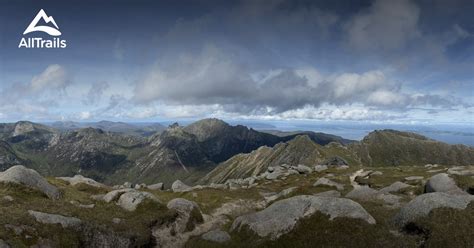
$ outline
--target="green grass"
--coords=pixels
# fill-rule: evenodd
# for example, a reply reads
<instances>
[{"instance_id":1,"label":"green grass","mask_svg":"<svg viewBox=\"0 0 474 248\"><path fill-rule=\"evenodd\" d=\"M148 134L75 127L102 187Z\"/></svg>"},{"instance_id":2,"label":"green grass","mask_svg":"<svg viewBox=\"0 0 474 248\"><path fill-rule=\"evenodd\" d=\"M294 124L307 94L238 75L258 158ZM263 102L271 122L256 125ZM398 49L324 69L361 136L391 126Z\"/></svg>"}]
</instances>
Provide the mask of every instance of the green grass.
<instances>
[{"instance_id":1,"label":"green grass","mask_svg":"<svg viewBox=\"0 0 474 248\"><path fill-rule=\"evenodd\" d=\"M411 226L410 231L413 235L417 235L422 238L423 247L451 247L455 248L460 247L474 247L474 230L473 226L474 220L474 203L470 203L465 210L459 210L444 208L435 209L426 217L416 220L414 224Z\"/></svg>"},{"instance_id":2,"label":"green grass","mask_svg":"<svg viewBox=\"0 0 474 248\"><path fill-rule=\"evenodd\" d=\"M292 175L283 180L268 181L260 180L259 185L250 189L225 190L209 188L190 192L174 193L169 191L145 190L157 196L163 204L147 201L139 206L135 212L127 212L115 204L91 200L90 195L103 194L112 189L97 188L84 184L73 185L59 179L49 178L48 181L58 187L62 194L62 198L56 201L49 199L41 192L14 184L0 184L0 212L8 214L0 214L0 238L6 241L14 247L28 247L35 244L42 238L47 238L60 247L78 247L83 241L82 232L70 229L64 229L60 226L39 224L26 211L31 209L42 212L76 217L87 223L82 231L112 234L132 240L137 245L152 245L151 227L157 225L174 221L177 212L168 210L165 205L170 200L180 197L196 202L204 214L211 214L225 203L241 200L249 202L258 202L263 200L262 192L278 192L291 187L297 187L296 191L284 198L305 194L310 195L335 188L324 186L312 186L317 179L332 174L331 180L343 184L345 189L340 192L344 195L352 189L348 176L360 169L381 171L383 175L370 177L369 184L376 188L381 188L389 185L396 181L404 181L404 177L416 175L428 178L434 173L429 173L425 167L392 167L378 168L357 166L342 170L331 168L322 172L317 172L306 175ZM456 211L448 209L436 209L429 217L416 222L416 232L402 233L390 222L398 210L387 208L383 202L377 201L366 202L357 200L376 220L378 224L370 225L363 221L345 218L339 218L329 221L327 216L318 213L301 221L294 230L274 241L259 238L247 230L239 232L230 232L232 240L224 244L217 244L194 237L187 243L187 247L370 247L418 247L422 244L426 247L473 247L474 237L472 223L474 223L474 203L466 211ZM404 202L423 192L423 183L413 182L414 187L398 193ZM452 176L461 188L472 187L472 178L465 176ZM31 226L21 235L16 235L9 229L5 228L5 224ZM71 203L71 200L80 204L96 204L93 209L81 208ZM229 231L234 216L228 216L232 220L220 228ZM7 195L12 196L15 201L9 202L2 198ZM197 223L201 221L199 213L192 213ZM117 225L112 222L113 217L123 220Z\"/></svg>"},{"instance_id":3,"label":"green grass","mask_svg":"<svg viewBox=\"0 0 474 248\"><path fill-rule=\"evenodd\" d=\"M66 182L52 178L50 182L58 186L62 193L62 199L55 201L49 199L40 192L15 184L0 185L0 199L7 195L12 196L15 201L9 202L1 201L0 212L9 214L0 215L0 237L15 247L27 247L34 244L42 237L46 237L61 247L77 247L81 241L83 233L70 229L64 229L57 225L46 225L37 223L26 211L31 210L80 218L92 232L98 231L128 238L138 245L146 245L152 241L150 227L160 222L171 221L175 218L175 213L168 210L165 206L149 201L144 202L133 212L129 212L112 203L99 202L93 201L90 197L91 193L102 193L103 190L92 189L83 185L69 186ZM4 228L5 223L18 226L23 225L34 227L35 231L27 234L32 237L26 240L25 235L15 235L10 231ZM93 209L81 208L69 202L74 201L84 204L96 204ZM117 225L112 222L113 217L123 220Z\"/></svg>"}]
</instances>

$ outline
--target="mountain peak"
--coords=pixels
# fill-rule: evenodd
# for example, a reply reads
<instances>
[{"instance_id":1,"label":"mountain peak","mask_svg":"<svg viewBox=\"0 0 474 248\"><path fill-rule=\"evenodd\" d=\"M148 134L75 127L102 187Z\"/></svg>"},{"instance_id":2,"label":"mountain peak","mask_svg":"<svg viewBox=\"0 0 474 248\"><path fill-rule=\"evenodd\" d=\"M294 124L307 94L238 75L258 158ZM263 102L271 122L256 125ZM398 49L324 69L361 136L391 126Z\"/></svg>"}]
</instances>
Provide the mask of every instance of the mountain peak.
<instances>
[{"instance_id":1,"label":"mountain peak","mask_svg":"<svg viewBox=\"0 0 474 248\"><path fill-rule=\"evenodd\" d=\"M199 141L202 141L218 135L220 134L230 126L229 124L219 119L213 118L206 118L208 119L203 119L195 122L185 127L186 132L193 134L197 137Z\"/></svg>"}]
</instances>

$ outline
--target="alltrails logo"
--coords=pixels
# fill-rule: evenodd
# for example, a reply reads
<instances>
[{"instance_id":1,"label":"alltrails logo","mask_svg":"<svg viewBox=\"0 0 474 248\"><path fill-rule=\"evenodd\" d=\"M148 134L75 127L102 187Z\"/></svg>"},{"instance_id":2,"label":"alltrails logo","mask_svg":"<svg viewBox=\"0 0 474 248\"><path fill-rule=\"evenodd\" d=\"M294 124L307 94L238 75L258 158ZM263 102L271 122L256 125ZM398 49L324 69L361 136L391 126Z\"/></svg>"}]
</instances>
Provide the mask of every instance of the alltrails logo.
<instances>
[{"instance_id":1,"label":"alltrails logo","mask_svg":"<svg viewBox=\"0 0 474 248\"><path fill-rule=\"evenodd\" d=\"M42 8L33 20L26 29L23 34L24 35L34 32L42 32L46 33L51 36L61 36L61 33L57 24L52 16L48 16ZM27 38L23 37L20 41L18 48L66 48L67 45L66 40L63 40L59 37L51 39L44 39L40 37L29 37ZM38 23L41 19L46 24L52 24L53 26L38 25Z\"/></svg>"}]
</instances>

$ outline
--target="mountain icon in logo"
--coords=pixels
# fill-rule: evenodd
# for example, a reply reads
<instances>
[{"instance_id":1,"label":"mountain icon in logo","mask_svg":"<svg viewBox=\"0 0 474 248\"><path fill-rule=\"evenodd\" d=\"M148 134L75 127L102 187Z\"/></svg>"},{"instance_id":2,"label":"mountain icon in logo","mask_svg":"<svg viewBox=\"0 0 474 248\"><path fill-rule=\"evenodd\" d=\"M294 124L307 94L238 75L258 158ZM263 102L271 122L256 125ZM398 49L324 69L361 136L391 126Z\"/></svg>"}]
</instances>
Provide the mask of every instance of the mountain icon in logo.
<instances>
[{"instance_id":1,"label":"mountain icon in logo","mask_svg":"<svg viewBox=\"0 0 474 248\"><path fill-rule=\"evenodd\" d=\"M59 30L59 28L54 19L52 16L48 16L43 9L41 9L33 20L26 29L23 34L24 35L31 32L40 31L44 32L52 36L59 36L62 34ZM45 23L52 23L56 28L48 26L36 26L40 20L41 19L43 19Z\"/></svg>"}]
</instances>

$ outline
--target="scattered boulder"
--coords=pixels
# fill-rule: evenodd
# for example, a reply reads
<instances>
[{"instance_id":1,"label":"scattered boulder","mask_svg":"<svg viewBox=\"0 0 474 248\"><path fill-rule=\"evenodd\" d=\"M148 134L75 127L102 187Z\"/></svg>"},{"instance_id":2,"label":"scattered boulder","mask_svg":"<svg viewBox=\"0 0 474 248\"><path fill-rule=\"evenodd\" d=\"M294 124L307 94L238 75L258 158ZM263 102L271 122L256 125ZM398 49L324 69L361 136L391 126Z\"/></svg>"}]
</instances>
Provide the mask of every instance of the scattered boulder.
<instances>
[{"instance_id":1,"label":"scattered boulder","mask_svg":"<svg viewBox=\"0 0 474 248\"><path fill-rule=\"evenodd\" d=\"M297 171L299 172L297 173L304 174L308 174L312 173L312 169L307 166L300 164L297 166L292 168Z\"/></svg>"},{"instance_id":2,"label":"scattered boulder","mask_svg":"<svg viewBox=\"0 0 474 248\"><path fill-rule=\"evenodd\" d=\"M457 167L453 167L448 169L447 172L449 174L464 176L474 176L474 168L471 166L472 167L458 166Z\"/></svg>"},{"instance_id":3,"label":"scattered boulder","mask_svg":"<svg viewBox=\"0 0 474 248\"><path fill-rule=\"evenodd\" d=\"M5 202L6 201L10 202L14 201L14 198L12 196L7 195L2 198Z\"/></svg>"},{"instance_id":4,"label":"scattered boulder","mask_svg":"<svg viewBox=\"0 0 474 248\"><path fill-rule=\"evenodd\" d=\"M424 177L420 176L408 176L410 177L406 177L405 180L408 181L420 181L424 179Z\"/></svg>"},{"instance_id":5,"label":"scattered boulder","mask_svg":"<svg viewBox=\"0 0 474 248\"><path fill-rule=\"evenodd\" d=\"M109 192L102 197L102 200L108 203L113 202L111 201L116 201L121 195L127 192L129 192L133 190L131 189L117 189L119 190L114 190Z\"/></svg>"},{"instance_id":6,"label":"scattered boulder","mask_svg":"<svg viewBox=\"0 0 474 248\"><path fill-rule=\"evenodd\" d=\"M82 204L76 201L72 200L71 202L70 200L70 203L78 207L83 208L91 209L95 207L95 204Z\"/></svg>"},{"instance_id":7,"label":"scattered boulder","mask_svg":"<svg viewBox=\"0 0 474 248\"><path fill-rule=\"evenodd\" d=\"M267 174L265 178L268 180L275 180L285 175L284 171L279 167L275 168L272 172ZM300 173L295 170L293 170L297 173L296 174Z\"/></svg>"},{"instance_id":8,"label":"scattered boulder","mask_svg":"<svg viewBox=\"0 0 474 248\"><path fill-rule=\"evenodd\" d=\"M437 164L427 164L423 167L428 168L436 168L440 166Z\"/></svg>"},{"instance_id":9,"label":"scattered boulder","mask_svg":"<svg viewBox=\"0 0 474 248\"><path fill-rule=\"evenodd\" d=\"M319 172L321 172L328 169L328 166L326 165L318 165L314 166L314 171Z\"/></svg>"},{"instance_id":10,"label":"scattered boulder","mask_svg":"<svg viewBox=\"0 0 474 248\"><path fill-rule=\"evenodd\" d=\"M327 197L340 197L341 195L341 193L339 191L335 190L331 190L327 191L314 194L314 196Z\"/></svg>"},{"instance_id":11,"label":"scattered boulder","mask_svg":"<svg viewBox=\"0 0 474 248\"><path fill-rule=\"evenodd\" d=\"M373 172L372 170L368 170L366 171L361 171L357 177L362 178L368 178Z\"/></svg>"},{"instance_id":12,"label":"scattered boulder","mask_svg":"<svg viewBox=\"0 0 474 248\"><path fill-rule=\"evenodd\" d=\"M347 194L346 195L347 198L357 199L364 200L370 200L374 198L374 196L378 194L379 193L378 191L367 186L363 186L355 188Z\"/></svg>"},{"instance_id":13,"label":"scattered boulder","mask_svg":"<svg viewBox=\"0 0 474 248\"><path fill-rule=\"evenodd\" d=\"M336 187L337 190L342 190L344 189L344 185L343 184L337 183L329 179L325 178L320 178L312 185L314 186L318 186L323 185L332 187Z\"/></svg>"},{"instance_id":14,"label":"scattered boulder","mask_svg":"<svg viewBox=\"0 0 474 248\"><path fill-rule=\"evenodd\" d=\"M181 181L180 180L176 180L172 185L171 188L173 192L186 192L192 190L192 187L189 186L185 184Z\"/></svg>"},{"instance_id":15,"label":"scattered boulder","mask_svg":"<svg viewBox=\"0 0 474 248\"><path fill-rule=\"evenodd\" d=\"M143 201L147 199L157 203L161 203L154 195L148 192L144 192L133 190L131 190L120 195L120 197L117 203L119 206L128 211L134 211Z\"/></svg>"},{"instance_id":16,"label":"scattered boulder","mask_svg":"<svg viewBox=\"0 0 474 248\"><path fill-rule=\"evenodd\" d=\"M232 225L231 230L238 231L245 227L254 232L261 237L268 237L274 240L284 234L292 231L300 219L310 216L317 212L329 215L331 220L337 217L344 217L361 219L371 224L375 224L375 219L359 204L349 199L326 197L321 197L305 195L301 195L278 201L274 203L265 209L261 211L236 218Z\"/></svg>"},{"instance_id":17,"label":"scattered boulder","mask_svg":"<svg viewBox=\"0 0 474 248\"><path fill-rule=\"evenodd\" d=\"M465 209L470 202L474 201L474 196L470 195L455 195L442 192L435 192L423 194L418 196L402 207L400 211L395 215L394 220L399 227L403 227L407 224L412 222L421 217L425 217L434 209L438 208L442 208Z\"/></svg>"},{"instance_id":18,"label":"scattered boulder","mask_svg":"<svg viewBox=\"0 0 474 248\"><path fill-rule=\"evenodd\" d=\"M213 230L203 234L201 237L203 239L209 241L220 243L224 243L230 240L231 239L230 235L226 232L219 229L215 230Z\"/></svg>"},{"instance_id":19,"label":"scattered boulder","mask_svg":"<svg viewBox=\"0 0 474 248\"><path fill-rule=\"evenodd\" d=\"M75 185L83 183L94 187L98 187L101 188L106 187L105 185L94 180L89 178L87 178L81 175L76 175L73 177L58 177L58 179L69 182L69 184L74 186Z\"/></svg>"},{"instance_id":20,"label":"scattered boulder","mask_svg":"<svg viewBox=\"0 0 474 248\"><path fill-rule=\"evenodd\" d=\"M199 207L195 202L191 201L181 198L176 198L168 202L167 208L177 211L178 215L177 219L174 223L174 231L179 232L177 233L182 233L193 230L196 225L203 222L203 217L201 211Z\"/></svg>"},{"instance_id":21,"label":"scattered boulder","mask_svg":"<svg viewBox=\"0 0 474 248\"><path fill-rule=\"evenodd\" d=\"M379 171L376 171L372 173L371 172L370 176L379 176L383 175L383 172Z\"/></svg>"},{"instance_id":22,"label":"scattered boulder","mask_svg":"<svg viewBox=\"0 0 474 248\"><path fill-rule=\"evenodd\" d=\"M398 182L395 182L389 186L383 188L378 191L381 193L387 193L398 192L403 189L410 187L413 187L410 185L402 182L396 181Z\"/></svg>"},{"instance_id":23,"label":"scattered boulder","mask_svg":"<svg viewBox=\"0 0 474 248\"><path fill-rule=\"evenodd\" d=\"M122 186L122 188L132 188L132 183L128 182L125 182Z\"/></svg>"},{"instance_id":24,"label":"scattered boulder","mask_svg":"<svg viewBox=\"0 0 474 248\"><path fill-rule=\"evenodd\" d=\"M76 228L80 226L82 222L80 219L73 217L66 217L61 215L44 213L36 211L31 210L27 210L29 214L37 220L35 221L45 224L59 224L64 228Z\"/></svg>"},{"instance_id":25,"label":"scattered boulder","mask_svg":"<svg viewBox=\"0 0 474 248\"><path fill-rule=\"evenodd\" d=\"M143 183L139 184L135 184L134 189L138 190L144 188L142 189L147 188L147 185Z\"/></svg>"},{"instance_id":26,"label":"scattered boulder","mask_svg":"<svg viewBox=\"0 0 474 248\"><path fill-rule=\"evenodd\" d=\"M50 184L37 172L35 170L29 169L21 165L16 165L3 172L0 173L0 182L13 183L20 184L31 188L36 189L42 192L52 199L59 199L60 195L60 191L54 186Z\"/></svg>"},{"instance_id":27,"label":"scattered boulder","mask_svg":"<svg viewBox=\"0 0 474 248\"><path fill-rule=\"evenodd\" d=\"M148 185L147 188L151 190L163 190L164 188L164 184L162 183L155 183L157 184Z\"/></svg>"},{"instance_id":28,"label":"scattered boulder","mask_svg":"<svg viewBox=\"0 0 474 248\"><path fill-rule=\"evenodd\" d=\"M437 192L444 192L454 194L468 194L462 190L458 187L453 179L449 177L449 175L445 173L441 173L431 177L428 181L425 186L425 191L426 193Z\"/></svg>"},{"instance_id":29,"label":"scattered boulder","mask_svg":"<svg viewBox=\"0 0 474 248\"><path fill-rule=\"evenodd\" d=\"M207 187L214 189L227 189L228 187L228 186L224 184L220 184L212 183Z\"/></svg>"},{"instance_id":30,"label":"scattered boulder","mask_svg":"<svg viewBox=\"0 0 474 248\"><path fill-rule=\"evenodd\" d=\"M380 192L367 186L363 186L355 188L346 195L347 198L356 199L365 201L380 200L390 205L394 206L398 206L401 197L387 193L383 192Z\"/></svg>"}]
</instances>

